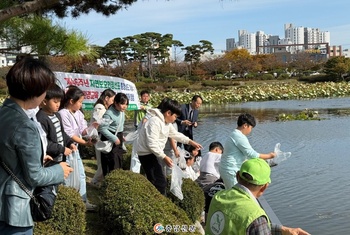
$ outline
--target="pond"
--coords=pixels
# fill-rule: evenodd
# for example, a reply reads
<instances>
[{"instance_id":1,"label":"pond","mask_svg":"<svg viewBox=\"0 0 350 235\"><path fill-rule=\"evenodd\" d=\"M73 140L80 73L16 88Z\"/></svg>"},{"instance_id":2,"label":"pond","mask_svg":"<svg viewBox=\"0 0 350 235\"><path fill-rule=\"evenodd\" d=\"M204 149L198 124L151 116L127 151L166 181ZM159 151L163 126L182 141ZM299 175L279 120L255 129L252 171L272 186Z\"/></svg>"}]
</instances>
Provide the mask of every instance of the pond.
<instances>
[{"instance_id":1,"label":"pond","mask_svg":"<svg viewBox=\"0 0 350 235\"><path fill-rule=\"evenodd\" d=\"M200 110L200 120L198 128L194 131L194 139L202 144L204 148L203 153L207 152L209 144L214 141L219 141L224 144L227 136L236 126L236 119L239 114L246 112L253 114L257 120L257 125L248 138L253 148L259 152L264 153L273 151L276 143L281 143L281 151L292 152L292 157L272 168L272 182L264 195L266 199L282 223L290 227L300 227L313 234L321 235L338 234L349 234L350 226L350 205L347 201L350 193L350 115L350 98L335 98L333 99L300 100L253 102L220 106L202 106ZM305 109L317 110L322 120L276 122L276 117L281 113L295 114Z\"/></svg>"}]
</instances>

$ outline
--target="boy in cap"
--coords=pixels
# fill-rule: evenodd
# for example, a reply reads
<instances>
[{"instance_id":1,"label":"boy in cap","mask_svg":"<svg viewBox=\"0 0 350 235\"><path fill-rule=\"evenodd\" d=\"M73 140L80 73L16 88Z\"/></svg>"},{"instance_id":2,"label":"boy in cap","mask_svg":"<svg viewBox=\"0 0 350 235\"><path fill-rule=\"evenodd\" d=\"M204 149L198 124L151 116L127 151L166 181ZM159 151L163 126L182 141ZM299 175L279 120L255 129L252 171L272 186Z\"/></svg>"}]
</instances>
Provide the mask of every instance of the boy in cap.
<instances>
[{"instance_id":1,"label":"boy in cap","mask_svg":"<svg viewBox=\"0 0 350 235\"><path fill-rule=\"evenodd\" d=\"M264 192L267 188L270 182L270 166L263 159L255 158L244 162L236 175L238 183L232 188L227 190L223 190L216 193L211 202L207 219L205 235L214 234L236 235L247 234L275 234L292 235L296 234L303 235L310 235L307 232L299 228L291 228L280 225L271 224L267 215L263 209L260 206L257 200Z\"/></svg>"}]
</instances>

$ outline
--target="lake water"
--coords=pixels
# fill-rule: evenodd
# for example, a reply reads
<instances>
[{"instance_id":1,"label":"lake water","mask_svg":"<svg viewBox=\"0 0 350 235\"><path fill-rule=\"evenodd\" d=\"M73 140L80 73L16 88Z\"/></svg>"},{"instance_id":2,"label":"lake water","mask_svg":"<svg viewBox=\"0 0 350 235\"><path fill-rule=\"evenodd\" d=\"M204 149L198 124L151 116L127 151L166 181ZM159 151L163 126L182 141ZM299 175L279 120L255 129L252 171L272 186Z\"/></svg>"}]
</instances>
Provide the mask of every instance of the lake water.
<instances>
[{"instance_id":1,"label":"lake water","mask_svg":"<svg viewBox=\"0 0 350 235\"><path fill-rule=\"evenodd\" d=\"M202 106L200 110L200 120L198 128L194 132L194 139L202 144L204 148L203 153L207 152L209 144L214 141L219 141L224 144L227 137L236 126L237 116L245 111L252 114L257 118L257 125L253 130L249 138L251 144L257 152L265 153L273 151L276 143L281 143L281 151L292 152L292 157L272 168L272 182L264 195L266 199L282 223L290 227L300 227L313 234L321 235L350 234L350 204L348 200L350 193L350 114L350 98L257 102L251 102L221 106ZM279 122L275 121L279 113L297 113L307 108L318 111L322 121L295 121Z\"/></svg>"}]
</instances>

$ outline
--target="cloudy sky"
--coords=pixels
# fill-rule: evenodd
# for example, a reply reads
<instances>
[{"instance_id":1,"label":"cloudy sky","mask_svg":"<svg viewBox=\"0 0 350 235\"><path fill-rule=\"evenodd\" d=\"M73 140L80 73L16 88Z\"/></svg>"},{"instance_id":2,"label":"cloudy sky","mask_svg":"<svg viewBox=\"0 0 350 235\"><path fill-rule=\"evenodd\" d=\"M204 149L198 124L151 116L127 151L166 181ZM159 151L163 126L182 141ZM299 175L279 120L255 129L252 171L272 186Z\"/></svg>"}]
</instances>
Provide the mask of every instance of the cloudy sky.
<instances>
[{"instance_id":1,"label":"cloudy sky","mask_svg":"<svg viewBox=\"0 0 350 235\"><path fill-rule=\"evenodd\" d=\"M227 38L237 38L238 30L243 29L251 33L261 30L268 34L277 35L284 39L284 23L291 23L295 26L318 28L322 31L329 31L331 36L331 45L341 45L345 48L350 48L350 25L349 10L350 4L349 0L222 0L138 0L138 2L110 17L107 17L93 13L75 19L67 18L58 22L70 29L79 30L89 38L91 44L103 46L115 37L124 37L147 32L154 32L164 34L173 34L173 38L180 41L186 46L197 44L201 40L207 40L213 43L214 50L218 53L225 48Z\"/></svg>"}]
</instances>

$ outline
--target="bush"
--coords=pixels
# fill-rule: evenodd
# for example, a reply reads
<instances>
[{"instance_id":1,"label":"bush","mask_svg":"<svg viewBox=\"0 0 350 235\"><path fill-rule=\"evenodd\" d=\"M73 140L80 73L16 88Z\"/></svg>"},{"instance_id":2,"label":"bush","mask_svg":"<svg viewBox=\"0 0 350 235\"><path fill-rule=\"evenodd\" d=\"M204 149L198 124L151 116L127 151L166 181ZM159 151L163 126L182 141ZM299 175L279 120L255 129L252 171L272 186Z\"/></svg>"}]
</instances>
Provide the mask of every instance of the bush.
<instances>
[{"instance_id":1,"label":"bush","mask_svg":"<svg viewBox=\"0 0 350 235\"><path fill-rule=\"evenodd\" d=\"M275 77L271 74L263 74L261 77L262 80L273 80L274 78Z\"/></svg>"},{"instance_id":2,"label":"bush","mask_svg":"<svg viewBox=\"0 0 350 235\"><path fill-rule=\"evenodd\" d=\"M205 203L205 198L203 192L203 191L196 182L195 182L190 179L183 179L182 190L183 196L183 200L178 199L176 196L171 193L167 195L173 203L181 208L186 212L187 216L191 219L193 223L197 220L199 220L201 214L204 209ZM169 176L168 179L167 191L170 192L170 189L171 179Z\"/></svg>"},{"instance_id":3,"label":"bush","mask_svg":"<svg viewBox=\"0 0 350 235\"><path fill-rule=\"evenodd\" d=\"M48 235L81 234L85 234L86 225L85 212L85 205L81 198L80 194L73 188L67 187L60 185L58 189L58 192L52 216L49 220L43 222L39 222L35 223L34 230L34 235L39 235L43 234Z\"/></svg>"},{"instance_id":4,"label":"bush","mask_svg":"<svg viewBox=\"0 0 350 235\"><path fill-rule=\"evenodd\" d=\"M183 210L179 208L167 198L160 194L156 188L142 175L129 171L119 170L115 170L107 175L101 189L100 217L105 225L104 229L107 234L153 234L153 226L158 223L162 224L165 228L166 225L192 225L191 221ZM179 234L173 230L167 234Z\"/></svg>"},{"instance_id":5,"label":"bush","mask_svg":"<svg viewBox=\"0 0 350 235\"><path fill-rule=\"evenodd\" d=\"M177 80L177 81L169 83L167 86L169 88L186 88L190 86L191 85L187 82L182 80Z\"/></svg>"}]
</instances>

